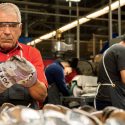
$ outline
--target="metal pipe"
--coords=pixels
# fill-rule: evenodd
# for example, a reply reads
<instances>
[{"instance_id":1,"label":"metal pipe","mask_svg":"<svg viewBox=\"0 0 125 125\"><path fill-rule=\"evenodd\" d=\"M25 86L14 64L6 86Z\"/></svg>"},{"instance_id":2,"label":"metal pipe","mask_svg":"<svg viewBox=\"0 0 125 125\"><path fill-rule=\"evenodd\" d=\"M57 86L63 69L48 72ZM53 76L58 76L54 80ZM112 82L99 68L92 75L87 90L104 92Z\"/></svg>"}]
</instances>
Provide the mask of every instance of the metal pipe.
<instances>
[{"instance_id":1,"label":"metal pipe","mask_svg":"<svg viewBox=\"0 0 125 125\"><path fill-rule=\"evenodd\" d=\"M69 19L69 22L71 22L72 10L71 11L72 4L73 3L69 0L69 8L70 6L69 12L69 17L70 15ZM68 30L68 33L71 34L70 30ZM77 17L77 16L76 15L76 17Z\"/></svg>"},{"instance_id":2,"label":"metal pipe","mask_svg":"<svg viewBox=\"0 0 125 125\"><path fill-rule=\"evenodd\" d=\"M108 37L109 36L105 35L94 34L95 38L96 37L108 38Z\"/></svg>"},{"instance_id":3,"label":"metal pipe","mask_svg":"<svg viewBox=\"0 0 125 125\"><path fill-rule=\"evenodd\" d=\"M64 10L69 10L70 9L75 11L77 9L74 7L69 8L68 6L66 6L62 5L60 6L53 4L48 4L50 3L47 4L39 2L40 3L36 2L25 1L11 0L4 0L4 2L11 2L17 4L28 5L42 7L40 6L45 7L47 7L55 9L58 8ZM90 12L91 11L95 11L95 9L91 8L87 8L79 7L80 11ZM3 2L3 0L0 0L0 2ZM60 0L58 0L58 1L59 1Z\"/></svg>"},{"instance_id":4,"label":"metal pipe","mask_svg":"<svg viewBox=\"0 0 125 125\"><path fill-rule=\"evenodd\" d=\"M58 14L52 13L42 12L31 10L23 10L21 9L22 14L23 13L36 14L44 15L49 16L54 16L67 17L69 18L69 15L62 14ZM73 16L71 15L72 18L76 18L76 16Z\"/></svg>"},{"instance_id":5,"label":"metal pipe","mask_svg":"<svg viewBox=\"0 0 125 125\"><path fill-rule=\"evenodd\" d=\"M101 39L99 42L99 51L102 50L103 46L103 41Z\"/></svg>"},{"instance_id":6,"label":"metal pipe","mask_svg":"<svg viewBox=\"0 0 125 125\"><path fill-rule=\"evenodd\" d=\"M77 10L77 57L79 60L80 56L80 30L79 17L79 9L78 2L76 2Z\"/></svg>"},{"instance_id":7,"label":"metal pipe","mask_svg":"<svg viewBox=\"0 0 125 125\"><path fill-rule=\"evenodd\" d=\"M65 17L69 18L69 15L63 14L57 14L53 13L41 12L33 10L29 9L31 10L23 10L21 7L21 12L24 13L35 14L49 16L56 16ZM109 21L109 19L105 18L100 18L96 17L98 18L87 18L89 19L96 20ZM71 18L77 18L77 16L73 15L75 16L70 15ZM112 21L117 22L119 21L116 19L112 19ZM84 17L86 18L86 16L81 16ZM121 21L124 22L125 22L125 21ZM80 15L79 17L81 17Z\"/></svg>"},{"instance_id":8,"label":"metal pipe","mask_svg":"<svg viewBox=\"0 0 125 125\"><path fill-rule=\"evenodd\" d=\"M69 1L69 5L70 9L69 10L70 20L71 22L72 9L71 11L72 3L73 2Z\"/></svg>"},{"instance_id":9,"label":"metal pipe","mask_svg":"<svg viewBox=\"0 0 125 125\"><path fill-rule=\"evenodd\" d=\"M25 37L28 37L28 13L25 13L25 28L24 33L25 31ZM28 8L27 4L25 7L26 11Z\"/></svg>"},{"instance_id":10,"label":"metal pipe","mask_svg":"<svg viewBox=\"0 0 125 125\"><path fill-rule=\"evenodd\" d=\"M92 42L93 46L93 59L95 57L96 53L95 42L96 44L95 39L95 34L93 34L93 44Z\"/></svg>"},{"instance_id":11,"label":"metal pipe","mask_svg":"<svg viewBox=\"0 0 125 125\"><path fill-rule=\"evenodd\" d=\"M119 1L118 14L118 35L121 36L121 9L120 4L120 0Z\"/></svg>"},{"instance_id":12,"label":"metal pipe","mask_svg":"<svg viewBox=\"0 0 125 125\"><path fill-rule=\"evenodd\" d=\"M112 12L111 8L112 0L109 0L109 44L111 42L112 36Z\"/></svg>"},{"instance_id":13,"label":"metal pipe","mask_svg":"<svg viewBox=\"0 0 125 125\"><path fill-rule=\"evenodd\" d=\"M55 26L56 30L59 26L60 19L59 16L55 16L56 23ZM59 8L56 8L56 14L59 14ZM59 1L57 0L56 1L56 5L59 5Z\"/></svg>"}]
</instances>

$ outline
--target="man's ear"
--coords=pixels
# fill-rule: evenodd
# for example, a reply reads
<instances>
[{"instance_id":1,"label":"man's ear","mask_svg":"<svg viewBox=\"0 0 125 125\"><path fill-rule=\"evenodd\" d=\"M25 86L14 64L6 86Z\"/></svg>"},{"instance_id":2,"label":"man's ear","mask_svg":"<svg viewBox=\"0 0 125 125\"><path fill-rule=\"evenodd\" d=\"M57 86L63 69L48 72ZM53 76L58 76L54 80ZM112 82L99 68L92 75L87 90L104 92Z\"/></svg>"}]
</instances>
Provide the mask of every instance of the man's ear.
<instances>
[{"instance_id":1,"label":"man's ear","mask_svg":"<svg viewBox=\"0 0 125 125\"><path fill-rule=\"evenodd\" d=\"M22 31L22 22L20 25L20 29L19 36L20 38Z\"/></svg>"},{"instance_id":2,"label":"man's ear","mask_svg":"<svg viewBox=\"0 0 125 125\"><path fill-rule=\"evenodd\" d=\"M18 34L17 38L19 38L21 36L22 30L22 23L21 23L18 30L17 34Z\"/></svg>"}]
</instances>

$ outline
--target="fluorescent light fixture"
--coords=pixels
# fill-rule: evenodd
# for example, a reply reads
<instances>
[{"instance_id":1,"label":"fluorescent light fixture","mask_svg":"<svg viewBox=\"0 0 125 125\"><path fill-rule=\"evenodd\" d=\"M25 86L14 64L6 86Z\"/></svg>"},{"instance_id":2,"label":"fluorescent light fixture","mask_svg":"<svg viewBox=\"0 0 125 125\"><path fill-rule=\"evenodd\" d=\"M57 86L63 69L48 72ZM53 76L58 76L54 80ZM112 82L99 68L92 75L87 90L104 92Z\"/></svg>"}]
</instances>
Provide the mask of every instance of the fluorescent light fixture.
<instances>
[{"instance_id":1,"label":"fluorescent light fixture","mask_svg":"<svg viewBox=\"0 0 125 125\"><path fill-rule=\"evenodd\" d=\"M53 31L40 37L26 44L29 45L33 45L38 43L42 41L43 40L44 40L54 37L56 35L56 31Z\"/></svg>"},{"instance_id":2,"label":"fluorescent light fixture","mask_svg":"<svg viewBox=\"0 0 125 125\"><path fill-rule=\"evenodd\" d=\"M72 2L80 2L82 0L67 0L65 1Z\"/></svg>"},{"instance_id":3,"label":"fluorescent light fixture","mask_svg":"<svg viewBox=\"0 0 125 125\"><path fill-rule=\"evenodd\" d=\"M82 24L87 22L91 20L92 19L96 18L109 12L109 6L107 6L90 14L85 17L79 19L79 24ZM27 44L29 45L33 45L42 41L43 40L44 40L54 37L56 35L56 31L53 31L40 37L35 40L34 40ZM77 26L78 22L77 24L77 20L74 21L56 30L58 30L62 32L62 33ZM111 9L112 11L118 8L119 6L119 0L111 4ZM120 0L120 6L124 6L125 4L125 0Z\"/></svg>"}]
</instances>

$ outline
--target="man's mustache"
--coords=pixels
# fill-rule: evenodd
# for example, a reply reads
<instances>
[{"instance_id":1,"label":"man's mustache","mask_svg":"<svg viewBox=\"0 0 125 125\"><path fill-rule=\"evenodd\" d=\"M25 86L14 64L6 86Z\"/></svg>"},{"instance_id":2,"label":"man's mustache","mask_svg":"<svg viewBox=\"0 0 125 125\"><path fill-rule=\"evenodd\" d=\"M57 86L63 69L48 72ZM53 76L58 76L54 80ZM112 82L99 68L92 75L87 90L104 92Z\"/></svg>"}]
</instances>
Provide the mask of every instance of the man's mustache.
<instances>
[{"instance_id":1,"label":"man's mustache","mask_svg":"<svg viewBox=\"0 0 125 125\"><path fill-rule=\"evenodd\" d=\"M0 40L5 41L14 40L11 38L3 38Z\"/></svg>"}]
</instances>

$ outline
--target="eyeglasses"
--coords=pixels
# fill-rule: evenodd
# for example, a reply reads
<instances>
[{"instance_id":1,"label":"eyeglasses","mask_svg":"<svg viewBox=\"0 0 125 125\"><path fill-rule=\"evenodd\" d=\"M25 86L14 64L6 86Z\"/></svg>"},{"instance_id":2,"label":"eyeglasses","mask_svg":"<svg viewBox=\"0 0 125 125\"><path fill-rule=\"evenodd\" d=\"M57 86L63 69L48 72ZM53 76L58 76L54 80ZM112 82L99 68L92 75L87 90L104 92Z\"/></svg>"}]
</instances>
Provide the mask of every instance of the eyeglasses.
<instances>
[{"instance_id":1,"label":"eyeglasses","mask_svg":"<svg viewBox=\"0 0 125 125\"><path fill-rule=\"evenodd\" d=\"M1 31L5 30L6 26L7 27L11 30L15 30L16 28L20 27L21 23L19 22L0 22L0 29Z\"/></svg>"}]
</instances>

